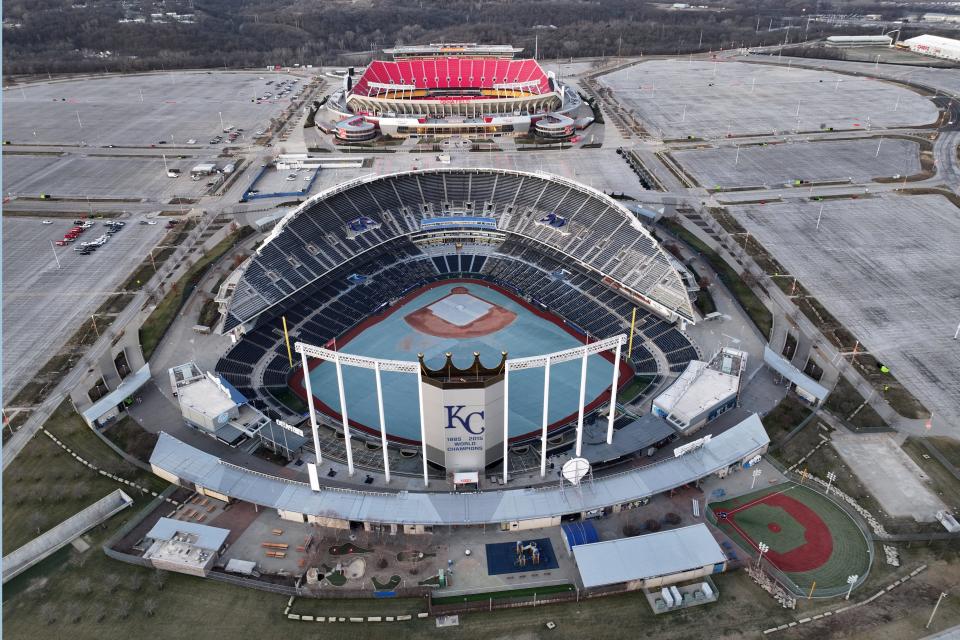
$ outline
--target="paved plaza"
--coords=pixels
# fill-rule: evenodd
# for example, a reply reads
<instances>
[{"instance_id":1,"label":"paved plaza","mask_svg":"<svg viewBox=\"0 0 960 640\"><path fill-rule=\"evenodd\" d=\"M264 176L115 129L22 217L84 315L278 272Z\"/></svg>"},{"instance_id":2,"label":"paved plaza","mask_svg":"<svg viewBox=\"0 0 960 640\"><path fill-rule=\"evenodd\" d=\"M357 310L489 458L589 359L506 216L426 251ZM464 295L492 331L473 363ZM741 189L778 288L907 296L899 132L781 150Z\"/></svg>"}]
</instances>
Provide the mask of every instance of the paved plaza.
<instances>
[{"instance_id":1,"label":"paved plaza","mask_svg":"<svg viewBox=\"0 0 960 640\"><path fill-rule=\"evenodd\" d=\"M929 479L919 466L907 455L890 434L860 435L837 431L831 438L833 447L887 512L894 517L910 517L919 522L936 522L935 512L946 508L944 502L937 497L926 484Z\"/></svg>"}]
</instances>

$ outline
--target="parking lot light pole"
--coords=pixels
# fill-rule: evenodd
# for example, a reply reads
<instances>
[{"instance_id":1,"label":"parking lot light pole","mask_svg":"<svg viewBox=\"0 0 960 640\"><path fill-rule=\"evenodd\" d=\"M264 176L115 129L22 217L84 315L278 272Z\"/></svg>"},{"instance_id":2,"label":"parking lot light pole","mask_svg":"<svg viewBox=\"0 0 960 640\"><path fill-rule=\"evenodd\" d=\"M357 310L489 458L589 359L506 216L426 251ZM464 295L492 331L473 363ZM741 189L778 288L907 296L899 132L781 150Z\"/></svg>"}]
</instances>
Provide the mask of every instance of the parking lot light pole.
<instances>
[{"instance_id":1,"label":"parking lot light pole","mask_svg":"<svg viewBox=\"0 0 960 640\"><path fill-rule=\"evenodd\" d=\"M926 624L925 628L929 628L936 613L940 603L943 598L947 596L947 592L941 592L938 598L927 624Z\"/></svg>"},{"instance_id":2,"label":"parking lot light pole","mask_svg":"<svg viewBox=\"0 0 960 640\"><path fill-rule=\"evenodd\" d=\"M59 259L57 255L55 245L54 246L52 239L50 242L51 246L56 262L58 270L61 268L61 263L60 265Z\"/></svg>"}]
</instances>

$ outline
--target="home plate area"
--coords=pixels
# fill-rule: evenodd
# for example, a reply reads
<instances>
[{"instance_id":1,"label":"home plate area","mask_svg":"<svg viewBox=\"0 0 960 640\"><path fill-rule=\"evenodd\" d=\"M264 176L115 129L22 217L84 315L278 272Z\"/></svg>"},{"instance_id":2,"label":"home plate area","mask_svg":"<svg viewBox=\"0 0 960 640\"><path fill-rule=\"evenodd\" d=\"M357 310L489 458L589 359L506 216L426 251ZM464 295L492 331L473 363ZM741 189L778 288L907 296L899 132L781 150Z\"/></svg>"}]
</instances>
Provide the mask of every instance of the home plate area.
<instances>
[{"instance_id":1,"label":"home plate area","mask_svg":"<svg viewBox=\"0 0 960 640\"><path fill-rule=\"evenodd\" d=\"M500 330L512 323L517 317L514 312L476 296L465 286L454 286L449 294L431 304L410 313L404 319L412 328L429 335L445 338L469 338L480 337Z\"/></svg>"}]
</instances>

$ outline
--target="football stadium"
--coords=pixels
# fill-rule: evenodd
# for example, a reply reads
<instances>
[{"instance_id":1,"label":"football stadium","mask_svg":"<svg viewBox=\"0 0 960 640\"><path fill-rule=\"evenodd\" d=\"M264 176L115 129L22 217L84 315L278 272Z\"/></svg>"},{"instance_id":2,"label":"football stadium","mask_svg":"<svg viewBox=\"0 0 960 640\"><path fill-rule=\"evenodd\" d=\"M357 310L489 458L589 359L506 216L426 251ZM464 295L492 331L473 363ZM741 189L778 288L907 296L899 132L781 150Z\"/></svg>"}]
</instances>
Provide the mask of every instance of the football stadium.
<instances>
[{"instance_id":1,"label":"football stadium","mask_svg":"<svg viewBox=\"0 0 960 640\"><path fill-rule=\"evenodd\" d=\"M577 122L568 115L579 108L581 101L575 90L562 84L553 72L546 72L535 59L514 59L523 50L506 45L445 44L401 47L385 51L393 60L373 60L360 74L349 68L344 76L342 89L332 95L325 105L336 138L345 141L369 140L379 135L399 137L415 136L484 135L492 136L534 133L553 139L569 138L577 128L582 128L589 122Z\"/></svg>"}]
</instances>

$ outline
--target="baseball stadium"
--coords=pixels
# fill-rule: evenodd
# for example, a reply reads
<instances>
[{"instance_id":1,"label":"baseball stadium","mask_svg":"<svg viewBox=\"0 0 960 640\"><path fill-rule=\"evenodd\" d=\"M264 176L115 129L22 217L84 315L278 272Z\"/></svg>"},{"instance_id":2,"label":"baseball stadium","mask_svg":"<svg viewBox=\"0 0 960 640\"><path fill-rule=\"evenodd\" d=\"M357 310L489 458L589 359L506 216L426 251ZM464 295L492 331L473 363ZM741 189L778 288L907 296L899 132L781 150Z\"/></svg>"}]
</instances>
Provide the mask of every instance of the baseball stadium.
<instances>
[{"instance_id":1,"label":"baseball stadium","mask_svg":"<svg viewBox=\"0 0 960 640\"><path fill-rule=\"evenodd\" d=\"M316 194L282 219L251 257L222 284L223 330L233 341L211 375L230 398L283 429L279 450L306 461L295 478L265 475L237 466L224 467L215 456L164 433L150 460L157 473L208 492L276 509L294 519L420 529L452 522L533 527L592 510L610 510L742 465L764 450L769 441L757 416L729 424L697 442L692 432L736 403L743 354L726 348L704 365L700 349L684 330L698 320L683 279L661 246L631 211L605 194L566 178L498 169L436 169L361 178ZM653 392L688 370L703 368L724 379L725 392L687 417L674 393L675 410L661 415L641 415L625 409L616 394L627 387ZM244 438L246 427L237 420L210 425L209 434L233 447ZM556 483L561 476L577 484L586 473L596 490L571 493ZM693 445L695 456L672 455L671 443ZM451 496L448 489L467 484L478 491ZM521 496L531 486L542 487L537 500ZM665 453L652 465L635 454ZM684 381L687 396L699 394L697 382ZM387 491L362 490L379 478ZM321 480L320 467L333 464Z\"/></svg>"},{"instance_id":2,"label":"baseball stadium","mask_svg":"<svg viewBox=\"0 0 960 640\"><path fill-rule=\"evenodd\" d=\"M571 137L578 124L568 115L579 108L581 101L576 91L562 84L553 72L546 72L535 59L513 59L522 50L508 46L487 46L467 43L401 47L386 50L393 60L373 60L360 74L349 68L344 76L342 89L332 95L325 106L336 137L344 141L368 140L379 135L395 136L502 135L535 133L554 139Z\"/></svg>"}]
</instances>

